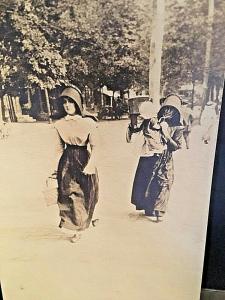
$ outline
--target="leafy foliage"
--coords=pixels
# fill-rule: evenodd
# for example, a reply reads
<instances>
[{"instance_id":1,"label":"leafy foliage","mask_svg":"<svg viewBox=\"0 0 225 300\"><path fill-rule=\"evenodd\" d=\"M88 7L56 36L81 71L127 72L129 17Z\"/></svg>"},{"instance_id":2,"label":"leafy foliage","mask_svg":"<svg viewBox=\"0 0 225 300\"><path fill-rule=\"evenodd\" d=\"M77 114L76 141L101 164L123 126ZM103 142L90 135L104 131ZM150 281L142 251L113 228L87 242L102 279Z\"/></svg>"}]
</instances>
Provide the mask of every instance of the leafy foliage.
<instances>
[{"instance_id":1,"label":"leafy foliage","mask_svg":"<svg viewBox=\"0 0 225 300\"><path fill-rule=\"evenodd\" d=\"M167 82L171 90L176 90L181 84L186 83L193 82L197 80L202 80L205 56L205 50L208 30L207 23L207 1L199 1L191 0L181 5L176 0L170 2L167 8L168 13L166 25L166 30L163 53L163 58L162 83Z\"/></svg>"},{"instance_id":2,"label":"leafy foliage","mask_svg":"<svg viewBox=\"0 0 225 300\"><path fill-rule=\"evenodd\" d=\"M35 86L52 89L56 86L65 83L77 84L81 89L87 86L94 90L106 85L110 89L123 91L132 87L148 88L149 54L151 27L151 0L118 0L114 1L96 0L2 0L0 6L0 79L5 88L12 89L29 86ZM202 81L205 56L205 48L209 30L207 22L208 0L199 1L193 0L184 1L168 0L166 10L166 22L162 62L162 87L166 84L173 90L186 83L198 81ZM213 29L213 44L211 62L211 72L217 74L224 73L225 69L224 63L225 29L224 19L225 5L224 0L215 0L215 15Z\"/></svg>"}]
</instances>

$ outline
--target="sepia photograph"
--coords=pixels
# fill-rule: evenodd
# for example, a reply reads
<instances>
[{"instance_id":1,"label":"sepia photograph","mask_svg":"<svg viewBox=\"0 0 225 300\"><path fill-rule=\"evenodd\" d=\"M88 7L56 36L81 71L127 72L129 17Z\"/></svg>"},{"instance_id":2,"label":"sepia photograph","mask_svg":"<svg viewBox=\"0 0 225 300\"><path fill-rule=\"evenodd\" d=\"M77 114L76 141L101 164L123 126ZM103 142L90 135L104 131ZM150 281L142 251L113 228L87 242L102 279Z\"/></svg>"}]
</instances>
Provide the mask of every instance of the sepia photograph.
<instances>
[{"instance_id":1,"label":"sepia photograph","mask_svg":"<svg viewBox=\"0 0 225 300\"><path fill-rule=\"evenodd\" d=\"M0 246L0 281L4 300L150 300L200 300L201 287L212 178L225 75L225 1L219 0L0 0L0 7Z\"/></svg>"}]
</instances>

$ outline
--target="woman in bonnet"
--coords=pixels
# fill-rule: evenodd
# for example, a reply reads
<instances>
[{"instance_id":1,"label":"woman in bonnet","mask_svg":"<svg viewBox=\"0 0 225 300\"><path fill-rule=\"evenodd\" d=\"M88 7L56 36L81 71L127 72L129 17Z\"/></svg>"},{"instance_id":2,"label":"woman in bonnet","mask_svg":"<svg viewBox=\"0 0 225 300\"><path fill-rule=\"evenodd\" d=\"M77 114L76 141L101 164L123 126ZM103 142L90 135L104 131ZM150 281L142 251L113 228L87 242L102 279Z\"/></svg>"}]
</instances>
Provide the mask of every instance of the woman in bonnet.
<instances>
[{"instance_id":1,"label":"woman in bonnet","mask_svg":"<svg viewBox=\"0 0 225 300\"><path fill-rule=\"evenodd\" d=\"M95 207L98 200L98 178L96 166L97 129L97 122L92 118L84 115L82 96L80 91L76 88L72 87L68 87L63 90L59 99L59 109L61 105L62 112L60 119L55 122L54 126L56 130L57 140L57 151L59 159L57 171L58 191L58 203L61 219L59 227L68 229L74 232L70 242L76 242L80 237L82 231L88 228L91 223L94 227L97 220L92 220Z\"/></svg>"},{"instance_id":2,"label":"woman in bonnet","mask_svg":"<svg viewBox=\"0 0 225 300\"><path fill-rule=\"evenodd\" d=\"M144 142L134 180L131 199L131 203L135 205L137 210L144 210L146 215L153 221L161 221L167 209L168 200L174 177L174 170L172 153L181 148L181 144L183 131L181 112L181 101L179 97L175 95L170 95L165 98L161 108L157 114L154 110L153 104L149 102L140 107L140 113L144 120L141 125L134 128L129 124L128 130L130 138L135 133L142 132L144 138Z\"/></svg>"}]
</instances>

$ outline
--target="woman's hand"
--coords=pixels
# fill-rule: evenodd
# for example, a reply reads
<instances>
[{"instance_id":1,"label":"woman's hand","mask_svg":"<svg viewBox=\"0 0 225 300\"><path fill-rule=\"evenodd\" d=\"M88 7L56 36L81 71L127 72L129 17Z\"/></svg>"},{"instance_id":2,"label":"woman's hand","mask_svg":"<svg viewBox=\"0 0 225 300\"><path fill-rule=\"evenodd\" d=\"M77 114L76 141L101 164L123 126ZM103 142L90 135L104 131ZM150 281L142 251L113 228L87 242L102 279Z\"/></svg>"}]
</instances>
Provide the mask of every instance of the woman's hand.
<instances>
[{"instance_id":1,"label":"woman's hand","mask_svg":"<svg viewBox=\"0 0 225 300\"><path fill-rule=\"evenodd\" d=\"M127 143L130 143L131 142L132 134L132 128L130 123L129 125L126 132L126 139Z\"/></svg>"},{"instance_id":2,"label":"woman's hand","mask_svg":"<svg viewBox=\"0 0 225 300\"><path fill-rule=\"evenodd\" d=\"M163 121L165 122L161 122L160 124L161 128L163 134L166 139L170 139L169 131L168 130L169 126L168 126L167 122Z\"/></svg>"},{"instance_id":3,"label":"woman's hand","mask_svg":"<svg viewBox=\"0 0 225 300\"><path fill-rule=\"evenodd\" d=\"M93 164L89 164L89 162L85 168L84 167L83 173L87 175L91 175L96 173L96 166Z\"/></svg>"},{"instance_id":4,"label":"woman's hand","mask_svg":"<svg viewBox=\"0 0 225 300\"><path fill-rule=\"evenodd\" d=\"M96 166L98 166L99 159L98 156L99 156L98 151L97 151L95 146L91 146L91 154L88 162L83 171L83 173L87 175L91 175L96 173L96 168L97 170Z\"/></svg>"},{"instance_id":5,"label":"woman's hand","mask_svg":"<svg viewBox=\"0 0 225 300\"><path fill-rule=\"evenodd\" d=\"M48 176L48 178L57 179L57 171L53 171L55 172L52 172L52 174Z\"/></svg>"}]
</instances>

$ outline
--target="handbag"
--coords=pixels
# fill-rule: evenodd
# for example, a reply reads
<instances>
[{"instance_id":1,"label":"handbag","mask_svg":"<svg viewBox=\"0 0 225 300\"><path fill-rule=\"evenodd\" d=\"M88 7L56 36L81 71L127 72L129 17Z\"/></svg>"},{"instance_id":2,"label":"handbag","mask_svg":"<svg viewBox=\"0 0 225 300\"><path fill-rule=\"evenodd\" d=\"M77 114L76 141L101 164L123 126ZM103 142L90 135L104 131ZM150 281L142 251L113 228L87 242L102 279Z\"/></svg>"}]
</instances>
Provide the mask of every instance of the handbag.
<instances>
[{"instance_id":1,"label":"handbag","mask_svg":"<svg viewBox=\"0 0 225 300\"><path fill-rule=\"evenodd\" d=\"M44 190L43 191L43 195L47 206L49 206L57 204L58 194L58 186L57 179L53 177L48 177L46 181Z\"/></svg>"}]
</instances>

